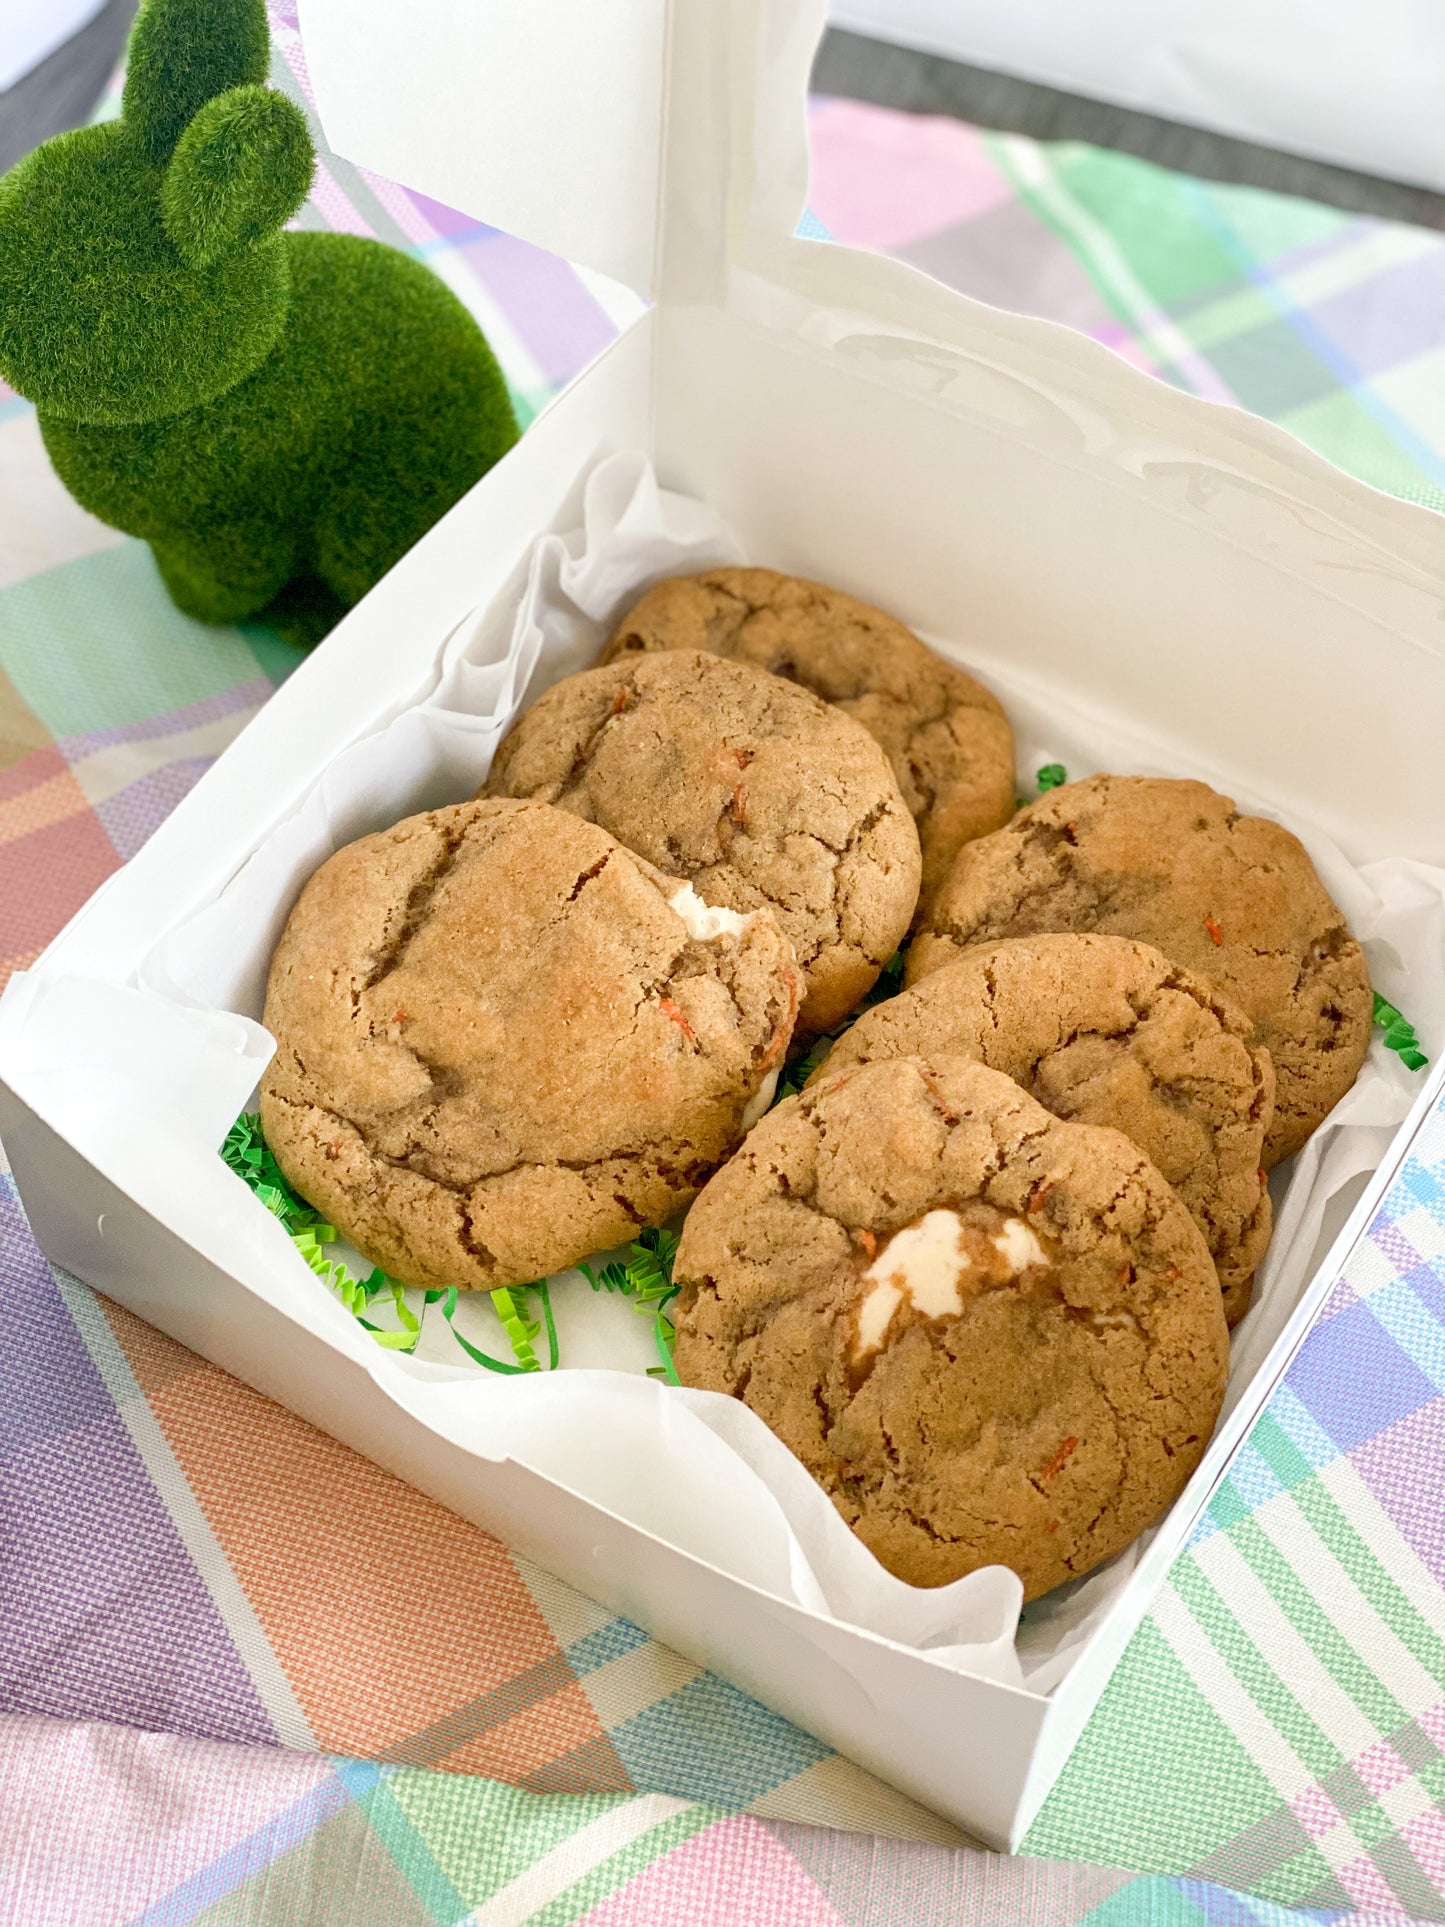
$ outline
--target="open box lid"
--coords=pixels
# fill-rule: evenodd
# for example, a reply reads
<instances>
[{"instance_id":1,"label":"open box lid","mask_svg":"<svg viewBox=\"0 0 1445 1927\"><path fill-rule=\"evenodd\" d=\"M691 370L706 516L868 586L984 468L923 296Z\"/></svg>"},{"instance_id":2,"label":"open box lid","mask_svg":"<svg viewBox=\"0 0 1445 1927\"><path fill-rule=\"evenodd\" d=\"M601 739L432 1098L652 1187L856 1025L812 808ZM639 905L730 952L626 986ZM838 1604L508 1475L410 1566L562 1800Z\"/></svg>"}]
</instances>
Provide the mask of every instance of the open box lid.
<instances>
[{"instance_id":1,"label":"open box lid","mask_svg":"<svg viewBox=\"0 0 1445 1927\"><path fill-rule=\"evenodd\" d=\"M754 237L786 241L802 211L807 175L804 105L812 58L826 18L819 0L408 0L301 0L300 20L317 111L335 152L504 231L622 282L646 298L719 298L725 264L753 251ZM765 156L750 136L755 128L765 133Z\"/></svg>"},{"instance_id":2,"label":"open box lid","mask_svg":"<svg viewBox=\"0 0 1445 1927\"><path fill-rule=\"evenodd\" d=\"M1246 557L1255 585L1290 579L1316 597L1311 621L1280 604L1280 640L1250 706L1249 728L1266 740L1279 794L1319 797L1319 759L1331 763L1332 807L1312 812L1338 837L1360 825L1358 855L1397 852L1443 860L1436 768L1445 704L1445 521L1348 476L1274 424L1174 389L1075 330L971 301L904 262L795 235L807 184L806 97L812 57L825 20L823 0L482 0L301 0L301 21L319 111L333 146L350 158L620 281L655 302L659 350L650 378L649 450L667 484L709 495L723 414L736 438L780 433L796 457L826 418L837 459L854 439L904 471L920 466L921 415L948 414L968 424L949 468L979 555L1008 555L1014 536L1044 543L1084 596L1109 532L1086 533L1088 499L1128 496L1208 539L1198 550ZM739 490L727 511L752 554L881 600L925 634L967 633L966 585L946 590L933 579L952 568L953 532L915 565L906 601L888 570L851 574L846 556L866 553L855 538L796 561L748 527ZM1167 628L1151 703L1166 712L1190 645ZM1318 692L1363 683L1360 730L1344 742ZM768 390L758 353L736 346L738 330L787 347L793 361ZM852 378L805 404L806 356ZM1040 487L1001 487L1008 454L1034 461ZM1236 621L1225 607L1194 662L1197 679ZM1117 565L1142 581L1158 563L1148 545L1119 556ZM1073 685L1067 623L1057 622L1056 685ZM798 467L793 500L828 501L832 490ZM724 313L734 338L707 330ZM864 390L879 399L866 430ZM1240 733L1221 713L1215 734Z\"/></svg>"},{"instance_id":3,"label":"open box lid","mask_svg":"<svg viewBox=\"0 0 1445 1927\"><path fill-rule=\"evenodd\" d=\"M1211 513L1257 552L1332 578L1332 589L1351 599L1350 577L1371 579L1372 611L1412 638L1426 685L1445 698L1445 526L1434 513L1350 478L1275 424L1170 387L1069 326L989 307L939 283L906 262L796 236L807 188L806 98L813 57L826 21L825 0L406 0L300 0L300 21L317 112L333 149L352 161L629 287L663 308L719 308L823 350L842 349L855 368L1026 438L1053 437L1093 462L1106 441L1112 469L1210 471ZM1340 541L1356 555L1342 571Z\"/></svg>"}]
</instances>

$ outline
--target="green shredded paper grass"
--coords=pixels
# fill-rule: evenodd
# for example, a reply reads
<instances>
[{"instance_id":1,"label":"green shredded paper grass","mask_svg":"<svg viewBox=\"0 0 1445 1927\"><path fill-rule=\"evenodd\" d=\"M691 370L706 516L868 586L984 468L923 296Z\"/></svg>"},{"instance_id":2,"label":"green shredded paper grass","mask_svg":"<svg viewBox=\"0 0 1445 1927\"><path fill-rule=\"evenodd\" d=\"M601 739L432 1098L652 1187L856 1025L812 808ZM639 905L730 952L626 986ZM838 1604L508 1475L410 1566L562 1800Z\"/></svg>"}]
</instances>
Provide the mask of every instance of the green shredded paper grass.
<instances>
[{"instance_id":1,"label":"green shredded paper grass","mask_svg":"<svg viewBox=\"0 0 1445 1927\"><path fill-rule=\"evenodd\" d=\"M548 1370L558 1369L561 1348L546 1279L495 1289L489 1296L511 1347L511 1360L498 1359L481 1350L456 1329L454 1319L460 1295L457 1287L423 1290L420 1314L408 1304L402 1283L377 1267L358 1278L325 1250L338 1239L338 1231L291 1188L264 1139L257 1114L243 1114L232 1126L222 1148L222 1158L281 1223L305 1262L381 1347L406 1353L415 1352L427 1309L438 1302L454 1342L475 1363L496 1373L513 1374L542 1371L535 1343L545 1330ZM635 1311L651 1319L659 1362L648 1374L679 1385L672 1349L676 1329L667 1313L678 1288L672 1279L679 1235L667 1229L643 1229L622 1260L612 1260L595 1272L587 1263L577 1267L593 1289L629 1299ZM1413 1027L1396 1007L1375 992L1373 1020L1384 1032L1384 1042L1412 1072L1428 1064ZM775 1103L798 1093L857 1016L814 1041L809 1050L786 1065L780 1077ZM891 958L861 1006L868 1009L900 992L905 963L900 951ZM1056 787L1067 779L1061 765L1047 765L1037 773L1041 789ZM383 1304L394 1312L399 1329L380 1328L366 1313Z\"/></svg>"},{"instance_id":2,"label":"green shredded paper grass","mask_svg":"<svg viewBox=\"0 0 1445 1927\"><path fill-rule=\"evenodd\" d=\"M649 1369L649 1376L663 1377L671 1384L680 1384L671 1349L676 1330L666 1313L678 1288L673 1281L673 1270L679 1239L677 1234L665 1229L644 1229L630 1247L626 1261L606 1263L596 1274L586 1263L577 1266L594 1291L605 1291L629 1298L636 1312L652 1318L654 1337L661 1364Z\"/></svg>"},{"instance_id":3,"label":"green shredded paper grass","mask_svg":"<svg viewBox=\"0 0 1445 1927\"><path fill-rule=\"evenodd\" d=\"M1429 1061L1420 1048L1414 1028L1393 1005L1376 992L1373 997L1373 1011L1374 1023L1383 1029L1385 1046L1397 1054L1408 1069L1416 1073L1425 1068Z\"/></svg>"},{"instance_id":4,"label":"green shredded paper grass","mask_svg":"<svg viewBox=\"0 0 1445 1927\"><path fill-rule=\"evenodd\" d=\"M805 1053L786 1064L779 1078L774 1100L774 1105L799 1093L818 1067L825 1061L833 1046L852 1026L864 1011L897 995L902 988L905 962L901 949L893 955L885 965L857 1011L833 1029L816 1039Z\"/></svg>"},{"instance_id":5,"label":"green shredded paper grass","mask_svg":"<svg viewBox=\"0 0 1445 1927\"><path fill-rule=\"evenodd\" d=\"M328 1256L324 1247L338 1240L338 1230L302 1199L287 1182L263 1138L258 1114L243 1114L232 1127L222 1147L222 1158L281 1223L311 1270L338 1295L347 1310L381 1347L410 1354L417 1348L426 1311L438 1302L455 1343L477 1364L504 1375L542 1370L533 1342L545 1327L550 1370L559 1364L559 1343L546 1280L496 1289L489 1295L513 1350L511 1361L494 1358L474 1345L456 1329L454 1318L460 1294L457 1286L424 1290L420 1315L407 1302L403 1285L376 1266L362 1279ZM393 1308L400 1330L380 1328L365 1314L382 1303ZM529 1316L534 1295L540 1305L541 1320Z\"/></svg>"},{"instance_id":6,"label":"green shredded paper grass","mask_svg":"<svg viewBox=\"0 0 1445 1927\"><path fill-rule=\"evenodd\" d=\"M1065 785L1069 781L1066 767L1060 763L1051 763L1041 766L1036 772L1035 780L1037 790L1040 796L1051 790ZM1030 799L1022 795L1016 795L1015 802L1017 809L1021 810L1027 806Z\"/></svg>"}]
</instances>

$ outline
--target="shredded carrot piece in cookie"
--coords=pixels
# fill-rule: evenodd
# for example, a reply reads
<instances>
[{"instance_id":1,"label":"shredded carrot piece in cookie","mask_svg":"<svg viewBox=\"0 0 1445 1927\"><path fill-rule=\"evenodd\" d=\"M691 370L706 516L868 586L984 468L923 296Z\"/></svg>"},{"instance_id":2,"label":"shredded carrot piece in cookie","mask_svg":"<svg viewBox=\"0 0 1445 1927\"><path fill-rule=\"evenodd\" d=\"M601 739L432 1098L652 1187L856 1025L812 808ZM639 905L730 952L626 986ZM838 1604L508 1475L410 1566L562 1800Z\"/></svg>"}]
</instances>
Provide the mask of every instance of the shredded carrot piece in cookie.
<instances>
[{"instance_id":1,"label":"shredded carrot piece in cookie","mask_svg":"<svg viewBox=\"0 0 1445 1927\"><path fill-rule=\"evenodd\" d=\"M1222 929L1217 920L1211 915L1206 915L1203 920L1204 927L1215 946L1222 946L1224 941Z\"/></svg>"},{"instance_id":2,"label":"shredded carrot piece in cookie","mask_svg":"<svg viewBox=\"0 0 1445 1927\"><path fill-rule=\"evenodd\" d=\"M746 813L746 799L744 787L740 782L734 789L730 806L731 813L737 822L741 823L745 821Z\"/></svg>"},{"instance_id":3,"label":"shredded carrot piece in cookie","mask_svg":"<svg viewBox=\"0 0 1445 1927\"><path fill-rule=\"evenodd\" d=\"M931 1073L920 1068L920 1075L947 1123L957 1122L956 1117Z\"/></svg>"},{"instance_id":4,"label":"shredded carrot piece in cookie","mask_svg":"<svg viewBox=\"0 0 1445 1927\"><path fill-rule=\"evenodd\" d=\"M800 987L799 977L791 970L787 975L788 1003L786 1011L774 1033L761 1062L764 1071L770 1069L784 1049L791 1034L792 1025L798 1008Z\"/></svg>"},{"instance_id":5,"label":"shredded carrot piece in cookie","mask_svg":"<svg viewBox=\"0 0 1445 1927\"><path fill-rule=\"evenodd\" d=\"M1071 1436L1062 1442L1054 1458L1041 1470L1040 1477L1047 1480L1057 1475L1077 1448L1079 1439Z\"/></svg>"},{"instance_id":6,"label":"shredded carrot piece in cookie","mask_svg":"<svg viewBox=\"0 0 1445 1927\"><path fill-rule=\"evenodd\" d=\"M658 999L658 1006L662 1013L678 1026L691 1043L696 1043L696 1035L681 1008L670 998L663 996Z\"/></svg>"},{"instance_id":7,"label":"shredded carrot piece in cookie","mask_svg":"<svg viewBox=\"0 0 1445 1927\"><path fill-rule=\"evenodd\" d=\"M866 1229L859 1228L855 1234L859 1243L870 1258L876 1256L878 1246L876 1236Z\"/></svg>"}]
</instances>

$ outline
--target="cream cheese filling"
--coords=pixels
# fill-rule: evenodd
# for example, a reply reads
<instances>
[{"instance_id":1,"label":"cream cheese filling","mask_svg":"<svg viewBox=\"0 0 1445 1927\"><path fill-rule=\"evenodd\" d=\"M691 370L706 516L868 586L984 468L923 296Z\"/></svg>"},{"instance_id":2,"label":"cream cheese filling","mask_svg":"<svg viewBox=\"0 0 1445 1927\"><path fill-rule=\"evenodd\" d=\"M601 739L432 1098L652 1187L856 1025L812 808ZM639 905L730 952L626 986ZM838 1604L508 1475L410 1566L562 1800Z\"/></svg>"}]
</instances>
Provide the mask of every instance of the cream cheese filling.
<instances>
[{"instance_id":1,"label":"cream cheese filling","mask_svg":"<svg viewBox=\"0 0 1445 1927\"><path fill-rule=\"evenodd\" d=\"M683 922L691 937L697 941L714 941L727 936L740 936L751 919L751 913L745 914L724 906L710 906L697 893L690 883L685 883L668 900L670 906ZM751 1130L770 1108L775 1094L779 1075L779 1067L774 1067L764 1078L742 1113L741 1126L744 1132Z\"/></svg>"},{"instance_id":2,"label":"cream cheese filling","mask_svg":"<svg viewBox=\"0 0 1445 1927\"><path fill-rule=\"evenodd\" d=\"M778 1081L780 1067L776 1066L765 1075L762 1082L742 1113L741 1126L744 1132L749 1131L760 1121L772 1104Z\"/></svg>"},{"instance_id":3,"label":"cream cheese filling","mask_svg":"<svg viewBox=\"0 0 1445 1927\"><path fill-rule=\"evenodd\" d=\"M690 935L697 941L714 941L724 936L738 936L742 934L749 919L747 915L726 907L708 905L696 892L690 883L686 883L668 899L670 906L683 922Z\"/></svg>"},{"instance_id":4,"label":"cream cheese filling","mask_svg":"<svg viewBox=\"0 0 1445 1927\"><path fill-rule=\"evenodd\" d=\"M1008 1266L1011 1275L1016 1275L1030 1266L1047 1263L1047 1255L1031 1227L1021 1219L1008 1218L1001 1232L992 1241Z\"/></svg>"},{"instance_id":5,"label":"cream cheese filling","mask_svg":"<svg viewBox=\"0 0 1445 1927\"><path fill-rule=\"evenodd\" d=\"M939 1209L928 1212L917 1224L905 1227L893 1236L863 1275L871 1287L859 1308L855 1356L879 1349L897 1309L906 1296L921 1314L934 1318L959 1315L963 1307L960 1280L972 1261L962 1244L962 1221L953 1210Z\"/></svg>"},{"instance_id":6,"label":"cream cheese filling","mask_svg":"<svg viewBox=\"0 0 1445 1927\"><path fill-rule=\"evenodd\" d=\"M863 1276L868 1289L859 1307L853 1357L862 1358L882 1347L896 1312L906 1299L920 1315L933 1319L959 1316L964 1308L963 1279L975 1263L964 1243L964 1224L957 1212L942 1207L926 1213L917 1223L899 1230L877 1255ZM1032 1228L1019 1218L1006 1218L1002 1230L990 1240L1002 1260L1006 1280L1049 1260ZM988 1265L986 1282L998 1282L995 1266Z\"/></svg>"}]
</instances>

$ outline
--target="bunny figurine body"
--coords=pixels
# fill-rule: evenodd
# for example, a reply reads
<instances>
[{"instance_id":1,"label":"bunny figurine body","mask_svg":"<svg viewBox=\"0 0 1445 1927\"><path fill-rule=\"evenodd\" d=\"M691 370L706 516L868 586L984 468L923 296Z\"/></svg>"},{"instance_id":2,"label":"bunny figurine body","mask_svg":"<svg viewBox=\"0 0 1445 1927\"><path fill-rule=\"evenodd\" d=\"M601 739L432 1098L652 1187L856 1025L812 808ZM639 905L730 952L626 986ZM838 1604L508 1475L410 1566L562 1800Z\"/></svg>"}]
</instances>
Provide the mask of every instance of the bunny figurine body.
<instances>
[{"instance_id":1,"label":"bunny figurine body","mask_svg":"<svg viewBox=\"0 0 1445 1927\"><path fill-rule=\"evenodd\" d=\"M303 115L265 84L270 46L263 0L147 0L133 31L121 120L66 133L44 144L0 182L0 374L34 403L55 470L80 504L111 525L149 542L170 594L187 614L218 624L262 615L298 638L313 639L364 593L517 439L508 390L482 332L450 290L419 262L382 244L342 234L282 231L308 191L315 158Z\"/></svg>"}]
</instances>

